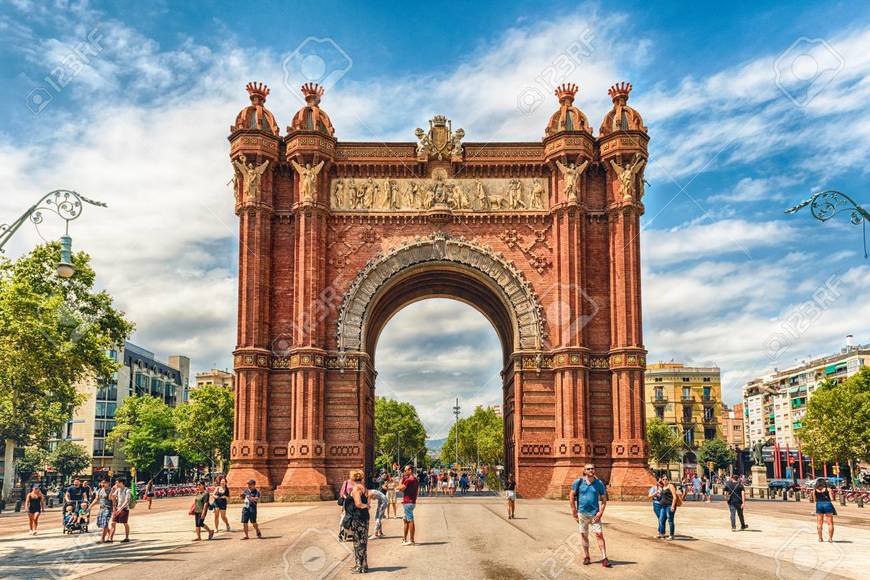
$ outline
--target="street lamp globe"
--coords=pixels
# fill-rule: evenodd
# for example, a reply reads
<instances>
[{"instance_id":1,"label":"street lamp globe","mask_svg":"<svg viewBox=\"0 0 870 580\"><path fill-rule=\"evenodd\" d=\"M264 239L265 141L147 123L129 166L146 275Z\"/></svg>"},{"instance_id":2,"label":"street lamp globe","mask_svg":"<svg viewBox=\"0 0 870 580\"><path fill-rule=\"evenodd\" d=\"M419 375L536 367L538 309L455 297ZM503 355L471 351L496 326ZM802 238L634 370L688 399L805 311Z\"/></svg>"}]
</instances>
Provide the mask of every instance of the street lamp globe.
<instances>
[{"instance_id":1,"label":"street lamp globe","mask_svg":"<svg viewBox=\"0 0 870 580\"><path fill-rule=\"evenodd\" d=\"M57 273L60 278L67 279L71 278L75 274L75 269L72 263L71 248L71 238L67 235L65 235L60 238L61 244L61 255L60 260L57 266Z\"/></svg>"}]
</instances>

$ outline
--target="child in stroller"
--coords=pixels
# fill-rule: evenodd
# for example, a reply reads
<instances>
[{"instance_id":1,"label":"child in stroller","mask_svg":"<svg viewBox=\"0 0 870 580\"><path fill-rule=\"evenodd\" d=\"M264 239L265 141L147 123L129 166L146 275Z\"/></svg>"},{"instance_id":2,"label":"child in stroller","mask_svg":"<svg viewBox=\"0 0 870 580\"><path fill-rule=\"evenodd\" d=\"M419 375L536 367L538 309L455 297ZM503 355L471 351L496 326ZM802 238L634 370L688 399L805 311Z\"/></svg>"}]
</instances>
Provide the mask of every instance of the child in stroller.
<instances>
[{"instance_id":1,"label":"child in stroller","mask_svg":"<svg viewBox=\"0 0 870 580\"><path fill-rule=\"evenodd\" d=\"M78 508L72 504L66 505L63 521L63 533L67 534L71 534L75 532L88 532L89 516L89 507L86 502L82 502Z\"/></svg>"}]
</instances>

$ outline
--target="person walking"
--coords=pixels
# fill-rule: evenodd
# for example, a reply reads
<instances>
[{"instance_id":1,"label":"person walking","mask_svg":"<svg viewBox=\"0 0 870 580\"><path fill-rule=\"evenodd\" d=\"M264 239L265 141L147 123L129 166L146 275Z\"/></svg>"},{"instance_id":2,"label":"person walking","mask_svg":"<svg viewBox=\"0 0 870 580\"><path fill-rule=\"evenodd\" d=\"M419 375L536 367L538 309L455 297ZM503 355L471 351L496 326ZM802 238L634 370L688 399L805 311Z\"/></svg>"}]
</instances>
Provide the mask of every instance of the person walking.
<instances>
[{"instance_id":1,"label":"person walking","mask_svg":"<svg viewBox=\"0 0 870 580\"><path fill-rule=\"evenodd\" d=\"M225 475L220 475L216 478L213 492L214 518L214 528L216 532L220 527L220 520L222 520L228 533L232 530L228 521L226 512L227 508L229 491Z\"/></svg>"},{"instance_id":2,"label":"person walking","mask_svg":"<svg viewBox=\"0 0 870 580\"><path fill-rule=\"evenodd\" d=\"M368 572L367 551L368 530L370 518L370 505L362 471L356 469L352 476L354 486L351 492L351 501L348 506L351 511L350 515L353 540L355 565L350 572L354 574Z\"/></svg>"},{"instance_id":3,"label":"person walking","mask_svg":"<svg viewBox=\"0 0 870 580\"><path fill-rule=\"evenodd\" d=\"M828 527L828 542L833 543L834 527L833 516L838 514L833 504L830 490L826 479L818 479L811 492L811 499L815 504L815 510L817 525L818 541L823 543L823 530L824 522L827 521Z\"/></svg>"},{"instance_id":4,"label":"person walking","mask_svg":"<svg viewBox=\"0 0 870 580\"><path fill-rule=\"evenodd\" d=\"M732 474L731 479L724 485L724 494L729 507L731 527L732 532L737 531L735 515L739 518L741 531L748 528L744 521L745 494L746 494L744 486L739 482L736 474Z\"/></svg>"},{"instance_id":5,"label":"person walking","mask_svg":"<svg viewBox=\"0 0 870 580\"><path fill-rule=\"evenodd\" d=\"M40 515L45 509L46 499L38 485L33 485L30 491L24 498L24 502L27 507L29 526L29 535L37 536Z\"/></svg>"},{"instance_id":6,"label":"person walking","mask_svg":"<svg viewBox=\"0 0 870 580\"><path fill-rule=\"evenodd\" d=\"M131 493L130 489L126 487L124 479L120 478L115 482L115 487L111 493L114 507L114 509L111 520L111 528L109 538L109 543L113 542L117 524L123 524L125 532L125 538L119 543L127 543L130 541L129 536L130 529L128 524L131 498Z\"/></svg>"},{"instance_id":7,"label":"person walking","mask_svg":"<svg viewBox=\"0 0 870 580\"><path fill-rule=\"evenodd\" d=\"M353 483L352 479L353 471L350 471L348 477L342 485L339 491L339 496L338 503L341 507L339 526L338 541L343 542L349 538L349 529L345 529L344 525L346 510L346 499L350 494L353 488Z\"/></svg>"},{"instance_id":8,"label":"person walking","mask_svg":"<svg viewBox=\"0 0 870 580\"><path fill-rule=\"evenodd\" d=\"M249 524L253 526L258 539L262 539L262 534L257 522L257 513L258 503L261 495L259 491L256 487L256 480L250 479L247 483L248 487L242 491L243 505L241 519L243 526L244 537L240 539L245 540L249 539Z\"/></svg>"},{"instance_id":9,"label":"person walking","mask_svg":"<svg viewBox=\"0 0 870 580\"><path fill-rule=\"evenodd\" d=\"M676 508L682 504L682 497L674 484L669 479L665 474L661 479L660 510L658 524L658 534L657 538L664 538L668 540L674 540L675 536L675 524L674 520ZM665 525L667 521L669 528L669 535L665 536Z\"/></svg>"},{"instance_id":10,"label":"person walking","mask_svg":"<svg viewBox=\"0 0 870 580\"><path fill-rule=\"evenodd\" d=\"M208 526L205 521L208 513L210 496L206 490L203 481L198 481L195 488L194 503L192 507L191 512L195 519L195 532L196 536L193 541L201 541L201 531L203 528L207 531L209 541L213 538L215 531Z\"/></svg>"},{"instance_id":11,"label":"person walking","mask_svg":"<svg viewBox=\"0 0 870 580\"><path fill-rule=\"evenodd\" d=\"M148 506L148 510L151 510L153 500L155 495L153 479L149 479L145 487L145 496Z\"/></svg>"},{"instance_id":12,"label":"person walking","mask_svg":"<svg viewBox=\"0 0 870 580\"><path fill-rule=\"evenodd\" d=\"M515 515L516 489L516 482L513 474L510 474L505 485L505 494L507 501L508 515L508 519L514 519Z\"/></svg>"},{"instance_id":13,"label":"person walking","mask_svg":"<svg viewBox=\"0 0 870 580\"><path fill-rule=\"evenodd\" d=\"M603 533L603 525L601 520L607 503L607 493L603 482L596 477L594 464L587 464L584 468L584 474L573 483L569 497L572 517L578 522L584 554L583 564L588 566L591 562L589 548L589 534L590 526L595 536L602 557L600 562L603 567L607 568L611 567L606 551L606 545Z\"/></svg>"},{"instance_id":14,"label":"person walking","mask_svg":"<svg viewBox=\"0 0 870 580\"><path fill-rule=\"evenodd\" d=\"M98 487L95 494L90 507L92 510L95 505L99 507L97 518L97 526L101 531L101 536L98 543L109 543L113 540L109 539L110 523L113 511L113 506L108 478L99 481Z\"/></svg>"},{"instance_id":15,"label":"person walking","mask_svg":"<svg viewBox=\"0 0 870 580\"><path fill-rule=\"evenodd\" d=\"M419 487L419 481L414 475L410 465L405 467L404 476L399 487L403 494L402 500L404 516L403 533L403 540L402 545L415 546L415 527L414 512L416 505Z\"/></svg>"},{"instance_id":16,"label":"person walking","mask_svg":"<svg viewBox=\"0 0 870 580\"><path fill-rule=\"evenodd\" d=\"M701 494L702 485L702 481L696 472L691 480L691 485L693 500L698 501Z\"/></svg>"},{"instance_id":17,"label":"person walking","mask_svg":"<svg viewBox=\"0 0 870 580\"><path fill-rule=\"evenodd\" d=\"M656 480L656 484L650 487L648 491L648 496L652 501L653 510L656 517L657 526L660 517L661 507L662 477ZM662 538L661 533L656 538Z\"/></svg>"}]
</instances>

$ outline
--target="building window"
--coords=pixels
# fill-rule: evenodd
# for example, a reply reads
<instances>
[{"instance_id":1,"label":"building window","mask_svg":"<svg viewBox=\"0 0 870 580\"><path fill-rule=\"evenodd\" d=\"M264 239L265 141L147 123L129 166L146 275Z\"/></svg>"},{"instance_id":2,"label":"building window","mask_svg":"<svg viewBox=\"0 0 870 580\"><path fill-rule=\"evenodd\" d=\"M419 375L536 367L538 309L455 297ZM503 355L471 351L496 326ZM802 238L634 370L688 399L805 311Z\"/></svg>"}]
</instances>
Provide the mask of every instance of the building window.
<instances>
[{"instance_id":1,"label":"building window","mask_svg":"<svg viewBox=\"0 0 870 580\"><path fill-rule=\"evenodd\" d=\"M661 387L656 387L655 390L655 400L658 401L662 401L664 398L663 392L663 388Z\"/></svg>"},{"instance_id":2,"label":"building window","mask_svg":"<svg viewBox=\"0 0 870 580\"><path fill-rule=\"evenodd\" d=\"M683 409L683 422L686 423L691 423L692 421L692 414L691 409Z\"/></svg>"},{"instance_id":3,"label":"building window","mask_svg":"<svg viewBox=\"0 0 870 580\"><path fill-rule=\"evenodd\" d=\"M705 428L704 432L704 436L706 440L711 440L716 438L716 429L714 428Z\"/></svg>"},{"instance_id":4,"label":"building window","mask_svg":"<svg viewBox=\"0 0 870 580\"><path fill-rule=\"evenodd\" d=\"M704 386L703 389L703 399L709 401L711 398L711 387L709 386Z\"/></svg>"},{"instance_id":5,"label":"building window","mask_svg":"<svg viewBox=\"0 0 870 580\"><path fill-rule=\"evenodd\" d=\"M694 436L694 427L690 427L684 430L684 441L687 446L693 447L695 439Z\"/></svg>"},{"instance_id":6,"label":"building window","mask_svg":"<svg viewBox=\"0 0 870 580\"><path fill-rule=\"evenodd\" d=\"M661 420L664 420L664 408L658 406L655 410L657 418Z\"/></svg>"},{"instance_id":7,"label":"building window","mask_svg":"<svg viewBox=\"0 0 870 580\"><path fill-rule=\"evenodd\" d=\"M682 398L685 400L690 400L691 398L691 388L689 387L683 387L682 392Z\"/></svg>"},{"instance_id":8,"label":"building window","mask_svg":"<svg viewBox=\"0 0 870 580\"><path fill-rule=\"evenodd\" d=\"M688 377L682 377L682 381L685 382L690 382L690 378Z\"/></svg>"},{"instance_id":9,"label":"building window","mask_svg":"<svg viewBox=\"0 0 870 580\"><path fill-rule=\"evenodd\" d=\"M704 409L704 417L705 421L709 421L713 419L714 418L713 409L709 407L708 407Z\"/></svg>"}]
</instances>

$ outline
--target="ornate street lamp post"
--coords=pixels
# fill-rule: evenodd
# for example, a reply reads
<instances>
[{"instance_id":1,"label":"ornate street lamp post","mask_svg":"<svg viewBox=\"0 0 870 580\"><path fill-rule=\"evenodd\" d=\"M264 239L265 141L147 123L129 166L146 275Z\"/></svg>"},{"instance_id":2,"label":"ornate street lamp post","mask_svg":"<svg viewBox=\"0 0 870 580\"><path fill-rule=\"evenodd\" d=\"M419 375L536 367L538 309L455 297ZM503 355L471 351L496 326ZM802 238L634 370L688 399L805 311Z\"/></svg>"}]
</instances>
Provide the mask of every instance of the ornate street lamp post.
<instances>
[{"instance_id":1,"label":"ornate street lamp post","mask_svg":"<svg viewBox=\"0 0 870 580\"><path fill-rule=\"evenodd\" d=\"M866 231L867 224L870 220L870 213L847 195L841 192L833 190L828 190L813 194L808 200L784 211L788 214L793 214L806 206L810 206L811 214L818 220L824 222L845 211L850 213L849 220L853 225L862 225L864 237L864 247L865 259L868 258L867 240Z\"/></svg>"},{"instance_id":2,"label":"ornate street lamp post","mask_svg":"<svg viewBox=\"0 0 870 580\"><path fill-rule=\"evenodd\" d=\"M62 278L70 278L75 272L72 262L72 240L69 234L69 222L76 219L81 215L84 203L99 207L106 207L105 203L89 199L71 190L55 190L45 195L16 220L10 224L0 224L0 253L2 253L5 245L28 219L37 226L44 221L43 211L50 211L56 214L65 221L65 234L60 238L61 246L61 256L57 268L58 275Z\"/></svg>"}]
</instances>

